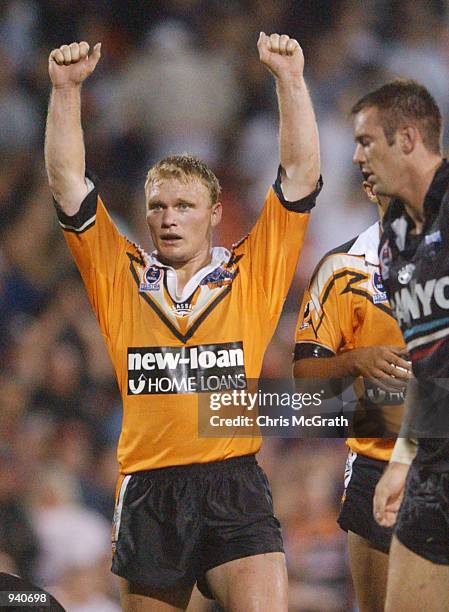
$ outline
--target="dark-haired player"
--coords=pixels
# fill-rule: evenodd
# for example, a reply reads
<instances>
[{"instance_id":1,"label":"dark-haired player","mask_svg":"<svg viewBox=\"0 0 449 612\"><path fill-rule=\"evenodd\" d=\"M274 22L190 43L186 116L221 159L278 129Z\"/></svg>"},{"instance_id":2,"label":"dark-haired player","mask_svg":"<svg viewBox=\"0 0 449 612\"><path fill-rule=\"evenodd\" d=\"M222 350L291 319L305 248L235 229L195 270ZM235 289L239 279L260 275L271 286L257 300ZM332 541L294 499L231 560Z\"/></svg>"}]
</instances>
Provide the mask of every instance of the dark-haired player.
<instances>
[{"instance_id":1,"label":"dark-haired player","mask_svg":"<svg viewBox=\"0 0 449 612\"><path fill-rule=\"evenodd\" d=\"M418 438L418 451L409 471L404 497L398 515L390 555L386 611L391 612L399 610L437 612L449 609L449 440L448 415L449 397L446 383L449 372L449 163L441 155L442 120L438 107L426 88L413 81L395 80L364 96L353 108L356 147L353 160L369 178L376 195L394 198L383 220L384 233L381 240L379 255L382 278L395 316L402 330L416 380L410 381L404 420L408 427L400 432L406 436ZM382 524L391 510L390 501L399 502L397 488L382 497L383 503L376 503L376 517ZM406 470L402 462L393 460L385 475L398 472L404 484Z\"/></svg>"},{"instance_id":2,"label":"dark-haired player","mask_svg":"<svg viewBox=\"0 0 449 612\"><path fill-rule=\"evenodd\" d=\"M90 56L88 43L65 45L50 53L49 70L53 87L47 120L46 162L50 185L57 204L59 220L80 271L112 359L123 398L124 416L118 452L120 469L113 535L113 571L122 577L122 604L125 610L185 610L196 580L201 590L217 599L226 610L287 612L287 578L279 524L274 516L267 478L254 460L261 443L260 437L198 438L198 395L219 389L244 388L248 379L259 377L264 353L273 334L294 273L310 212L318 192L319 158L317 131L312 107L303 76L303 56L298 42L286 36L260 34L258 45L260 59L275 76L280 110L280 171L255 228L231 252L211 245L211 234L222 215L217 178L203 163L187 155L166 158L150 169L145 187L147 224L156 249L150 256L117 232L92 182L85 179L85 156L80 117L82 82L92 73L101 55L98 44Z\"/></svg>"},{"instance_id":3,"label":"dark-haired player","mask_svg":"<svg viewBox=\"0 0 449 612\"><path fill-rule=\"evenodd\" d=\"M361 612L384 612L388 566L388 555L393 529L379 526L373 518L372 507L375 487L389 460L394 443L392 436L398 432L403 410L403 393L410 368L405 356L401 332L392 314L379 273L378 251L381 229L379 220L354 239L325 255L316 269L304 296L295 335L294 374L296 378L357 379L359 397L354 437L348 439L349 452L345 472L345 489L338 523L348 534L349 559L357 599ZM390 199L376 197L369 182L363 181L364 190L371 201L377 204L380 220L388 206ZM386 435L381 438L366 437L371 434Z\"/></svg>"}]
</instances>

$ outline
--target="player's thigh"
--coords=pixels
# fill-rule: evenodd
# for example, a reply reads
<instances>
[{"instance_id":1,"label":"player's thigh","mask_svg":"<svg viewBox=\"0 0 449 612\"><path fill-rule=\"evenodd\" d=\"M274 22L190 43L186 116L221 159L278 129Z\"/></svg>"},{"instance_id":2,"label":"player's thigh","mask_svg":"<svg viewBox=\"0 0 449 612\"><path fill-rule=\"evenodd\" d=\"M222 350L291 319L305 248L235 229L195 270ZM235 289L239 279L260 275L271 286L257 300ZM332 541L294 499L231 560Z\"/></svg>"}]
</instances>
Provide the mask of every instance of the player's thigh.
<instances>
[{"instance_id":1,"label":"player's thigh","mask_svg":"<svg viewBox=\"0 0 449 612\"><path fill-rule=\"evenodd\" d=\"M206 573L206 579L210 589L222 607L228 612L273 612L287 612L288 606L287 571L284 552L271 552L233 560L213 568Z\"/></svg>"},{"instance_id":2,"label":"player's thigh","mask_svg":"<svg viewBox=\"0 0 449 612\"><path fill-rule=\"evenodd\" d=\"M449 565L436 564L422 557L405 547L395 536L390 550L390 557L387 594L385 612L396 612L400 610L407 610L407 612L449 612Z\"/></svg>"},{"instance_id":3,"label":"player's thigh","mask_svg":"<svg viewBox=\"0 0 449 612\"><path fill-rule=\"evenodd\" d=\"M177 612L186 610L190 600L193 588L178 588L164 590L147 587L130 582L120 577L120 599L123 612Z\"/></svg>"},{"instance_id":4,"label":"player's thigh","mask_svg":"<svg viewBox=\"0 0 449 612\"><path fill-rule=\"evenodd\" d=\"M196 586L193 590L187 610L187 612L210 612L212 604L211 600L203 596Z\"/></svg>"},{"instance_id":5,"label":"player's thigh","mask_svg":"<svg viewBox=\"0 0 449 612\"><path fill-rule=\"evenodd\" d=\"M358 603L361 612L383 612L385 603L388 571L388 554L377 549L366 539L350 531L348 533L348 544L351 573Z\"/></svg>"}]
</instances>

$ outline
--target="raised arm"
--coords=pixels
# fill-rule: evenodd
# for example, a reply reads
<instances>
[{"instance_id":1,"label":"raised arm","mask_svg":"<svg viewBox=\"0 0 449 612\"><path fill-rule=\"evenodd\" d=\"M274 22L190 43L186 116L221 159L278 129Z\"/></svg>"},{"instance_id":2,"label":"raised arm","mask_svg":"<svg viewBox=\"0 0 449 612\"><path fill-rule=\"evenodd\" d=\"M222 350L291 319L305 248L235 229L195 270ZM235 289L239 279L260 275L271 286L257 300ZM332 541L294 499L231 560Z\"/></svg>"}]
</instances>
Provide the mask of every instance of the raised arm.
<instances>
[{"instance_id":1,"label":"raised arm","mask_svg":"<svg viewBox=\"0 0 449 612\"><path fill-rule=\"evenodd\" d=\"M47 119L45 145L45 160L50 188L56 200L67 216L76 214L88 190L85 180L85 152L81 122L81 84L95 69L101 54L101 44L97 44L89 57L89 45L85 42L64 45L49 54L49 71L52 87Z\"/></svg>"},{"instance_id":2,"label":"raised arm","mask_svg":"<svg viewBox=\"0 0 449 612\"><path fill-rule=\"evenodd\" d=\"M282 168L282 189L284 197L290 201L296 201L308 195L315 189L320 173L320 161L318 132L312 104L303 76L304 60L302 50L297 41L286 35L272 34L268 36L261 31L258 42L259 59L271 72L275 77L280 117L279 135L280 147L280 161Z\"/></svg>"}]
</instances>

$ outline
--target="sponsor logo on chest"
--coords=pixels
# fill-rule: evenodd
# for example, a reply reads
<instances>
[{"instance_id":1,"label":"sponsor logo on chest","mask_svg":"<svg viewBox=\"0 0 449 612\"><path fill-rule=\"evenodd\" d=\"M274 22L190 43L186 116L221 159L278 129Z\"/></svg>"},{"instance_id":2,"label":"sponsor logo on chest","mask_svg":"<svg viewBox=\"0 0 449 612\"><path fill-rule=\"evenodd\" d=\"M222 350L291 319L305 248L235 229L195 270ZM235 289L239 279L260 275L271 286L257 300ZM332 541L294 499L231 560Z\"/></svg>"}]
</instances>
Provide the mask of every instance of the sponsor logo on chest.
<instances>
[{"instance_id":1,"label":"sponsor logo on chest","mask_svg":"<svg viewBox=\"0 0 449 612\"><path fill-rule=\"evenodd\" d=\"M243 347L242 342L186 347L128 347L128 395L172 394L181 393L196 393L217 391L229 389L242 389L246 388Z\"/></svg>"},{"instance_id":2,"label":"sponsor logo on chest","mask_svg":"<svg viewBox=\"0 0 449 612\"><path fill-rule=\"evenodd\" d=\"M416 282L411 287L404 287L394 293L394 297L391 301L395 315L399 323L409 324L413 321L432 315L436 309L449 310L449 275L438 279L431 279L423 283Z\"/></svg>"}]
</instances>

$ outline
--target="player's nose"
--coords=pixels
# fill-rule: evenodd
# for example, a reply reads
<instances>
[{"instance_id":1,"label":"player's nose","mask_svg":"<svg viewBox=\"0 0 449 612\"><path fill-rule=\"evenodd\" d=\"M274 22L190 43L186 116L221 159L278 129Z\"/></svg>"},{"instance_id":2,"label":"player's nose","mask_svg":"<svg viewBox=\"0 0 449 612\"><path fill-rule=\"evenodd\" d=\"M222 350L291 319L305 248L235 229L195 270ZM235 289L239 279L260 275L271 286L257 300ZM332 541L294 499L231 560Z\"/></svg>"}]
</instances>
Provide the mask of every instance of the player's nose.
<instances>
[{"instance_id":1,"label":"player's nose","mask_svg":"<svg viewBox=\"0 0 449 612\"><path fill-rule=\"evenodd\" d=\"M173 209L167 208L166 208L163 213L162 218L162 227L167 228L167 227L171 227L177 225L176 218L176 213Z\"/></svg>"},{"instance_id":2,"label":"player's nose","mask_svg":"<svg viewBox=\"0 0 449 612\"><path fill-rule=\"evenodd\" d=\"M363 152L363 148L360 143L357 143L355 147L355 148L352 160L354 164L358 164L359 165L365 161L365 157Z\"/></svg>"}]
</instances>

